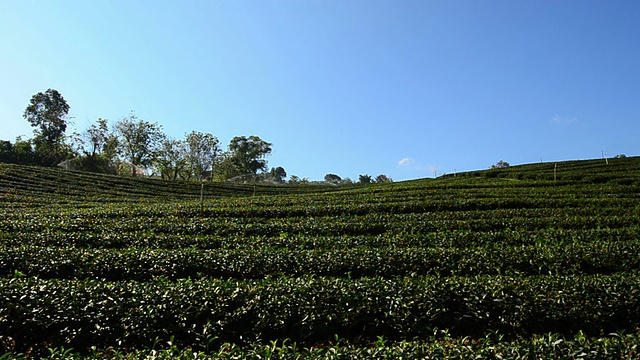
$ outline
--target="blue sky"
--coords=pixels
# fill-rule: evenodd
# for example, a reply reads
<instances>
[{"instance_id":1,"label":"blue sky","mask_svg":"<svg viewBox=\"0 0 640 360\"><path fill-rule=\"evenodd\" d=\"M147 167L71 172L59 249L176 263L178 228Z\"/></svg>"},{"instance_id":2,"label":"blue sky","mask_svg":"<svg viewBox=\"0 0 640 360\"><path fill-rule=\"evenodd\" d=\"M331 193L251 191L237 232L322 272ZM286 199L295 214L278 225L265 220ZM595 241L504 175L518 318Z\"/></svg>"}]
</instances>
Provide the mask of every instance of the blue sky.
<instances>
[{"instance_id":1,"label":"blue sky","mask_svg":"<svg viewBox=\"0 0 640 360\"><path fill-rule=\"evenodd\" d=\"M161 124L166 134L179 139L192 130L213 133L224 146L236 135L256 135L274 144L269 166L283 166L288 174L320 181L328 172L357 180L359 174L385 174L397 181L486 168L500 160L515 164L601 157L601 153L639 155L640 140L640 1L455 0L449 1L310 0L88 1L3 0L0 4L0 139L13 140L19 135L32 136L32 128L21 116L32 95L50 88L58 89L70 105L75 129L83 131L100 116L114 122L134 111L139 118Z\"/></svg>"}]
</instances>

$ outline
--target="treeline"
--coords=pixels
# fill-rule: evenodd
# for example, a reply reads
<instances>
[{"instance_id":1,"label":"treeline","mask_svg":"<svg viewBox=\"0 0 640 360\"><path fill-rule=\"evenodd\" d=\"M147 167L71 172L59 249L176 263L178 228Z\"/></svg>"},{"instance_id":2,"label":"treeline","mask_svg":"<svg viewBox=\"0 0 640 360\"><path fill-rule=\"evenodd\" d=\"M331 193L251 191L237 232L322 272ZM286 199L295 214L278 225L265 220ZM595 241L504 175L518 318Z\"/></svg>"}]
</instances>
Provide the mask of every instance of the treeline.
<instances>
[{"instance_id":1,"label":"treeline","mask_svg":"<svg viewBox=\"0 0 640 360\"><path fill-rule=\"evenodd\" d=\"M266 157L272 152L272 144L256 136L236 136L230 142L226 151L222 148L217 137L211 134L195 131L185 134L184 139L175 139L163 133L161 125L137 118L133 113L112 124L106 119L100 118L86 130L67 135L69 105L58 91L49 88L46 92L34 95L22 116L34 127L34 137L30 139L17 138L15 142L0 139L0 162L28 165L59 166L69 170L87 171L113 174L152 175L172 180L180 179L187 180L202 179L224 181L230 179L284 181L287 172L280 166L268 171Z\"/></svg>"},{"instance_id":2,"label":"treeline","mask_svg":"<svg viewBox=\"0 0 640 360\"><path fill-rule=\"evenodd\" d=\"M166 135L159 124L140 119L133 113L114 123L100 117L84 131L67 135L69 105L57 90L49 89L33 96L22 116L34 127L34 137L30 139L17 138L15 142L0 139L0 162L28 165L59 166L65 169L113 174L149 175L171 180L201 180L222 181L233 180L245 182L265 181L279 183L284 183L287 173L283 167L268 168L266 158L272 151L272 144L256 136L237 136L232 139L225 151L221 146L218 138L212 134L194 131L185 134L184 139L176 139ZM360 175L359 183L391 182L390 178L380 175L374 179L369 175ZM324 182L336 184L349 184L354 182L328 173ZM310 183L308 179L292 175L288 183Z\"/></svg>"}]
</instances>

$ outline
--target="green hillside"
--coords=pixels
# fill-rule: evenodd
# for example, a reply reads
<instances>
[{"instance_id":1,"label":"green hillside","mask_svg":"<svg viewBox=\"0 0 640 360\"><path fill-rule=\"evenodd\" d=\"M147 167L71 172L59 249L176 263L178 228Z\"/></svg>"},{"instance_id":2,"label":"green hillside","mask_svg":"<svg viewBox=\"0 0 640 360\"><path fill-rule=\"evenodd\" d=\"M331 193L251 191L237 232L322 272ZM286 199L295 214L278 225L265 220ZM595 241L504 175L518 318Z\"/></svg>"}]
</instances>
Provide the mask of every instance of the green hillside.
<instances>
[{"instance_id":1,"label":"green hillside","mask_svg":"<svg viewBox=\"0 0 640 360\"><path fill-rule=\"evenodd\" d=\"M204 203L200 202L201 184L120 177L0 164L0 356L36 358L50 354L61 357L124 358L416 358L638 358L640 337L640 157L544 163L446 175L441 178L362 186L204 184Z\"/></svg>"},{"instance_id":2,"label":"green hillside","mask_svg":"<svg viewBox=\"0 0 640 360\"><path fill-rule=\"evenodd\" d=\"M44 202L93 201L111 202L153 200L159 201L172 199L177 200L200 199L202 185L198 182L176 181L169 181L145 177L127 177L84 172L65 171L61 169L0 163L0 201L6 201L10 202L37 199ZM205 197L249 196L257 195L290 194L331 191L335 187L318 185L310 186L291 186L263 185L205 182L202 188Z\"/></svg>"}]
</instances>

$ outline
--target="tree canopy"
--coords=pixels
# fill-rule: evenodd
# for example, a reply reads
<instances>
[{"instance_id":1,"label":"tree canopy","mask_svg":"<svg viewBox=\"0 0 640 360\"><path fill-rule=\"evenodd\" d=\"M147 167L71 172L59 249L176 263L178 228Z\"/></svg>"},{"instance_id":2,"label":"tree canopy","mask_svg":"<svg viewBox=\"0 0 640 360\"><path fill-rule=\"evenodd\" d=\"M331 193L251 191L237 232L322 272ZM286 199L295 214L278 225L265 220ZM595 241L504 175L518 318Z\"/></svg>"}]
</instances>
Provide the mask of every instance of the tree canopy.
<instances>
[{"instance_id":1,"label":"tree canopy","mask_svg":"<svg viewBox=\"0 0 640 360\"><path fill-rule=\"evenodd\" d=\"M219 141L218 138L211 134L193 131L186 135L185 144L186 145L187 159L192 174L198 179L202 179L205 173L210 172L213 168L216 158L220 153Z\"/></svg>"},{"instance_id":2,"label":"tree canopy","mask_svg":"<svg viewBox=\"0 0 640 360\"><path fill-rule=\"evenodd\" d=\"M22 116L34 127L34 137L33 141L37 151L45 163L55 163L63 158L65 150L63 146L67 124L66 118L70 109L69 106L61 94L56 89L48 89L47 91L34 94L29 103Z\"/></svg>"},{"instance_id":3,"label":"tree canopy","mask_svg":"<svg viewBox=\"0 0 640 360\"><path fill-rule=\"evenodd\" d=\"M49 144L59 143L63 138L67 127L66 117L70 109L69 105L58 91L54 89L49 89L45 92L40 92L36 94L31 98L30 103L24 111L23 117L30 122L32 126L36 128L34 131L36 138Z\"/></svg>"},{"instance_id":4,"label":"tree canopy","mask_svg":"<svg viewBox=\"0 0 640 360\"><path fill-rule=\"evenodd\" d=\"M131 114L128 118L124 118L115 125L116 131L120 139L119 144L119 149L122 155L129 161L132 166L132 175L136 176L136 166L145 167L151 164L164 136L161 125L155 123L151 123L137 118L135 115Z\"/></svg>"},{"instance_id":5,"label":"tree canopy","mask_svg":"<svg viewBox=\"0 0 640 360\"><path fill-rule=\"evenodd\" d=\"M228 148L230 152L230 158L232 163L241 174L256 174L260 170L266 170L267 166L267 162L264 158L271 153L272 149L271 148L272 144L267 142L256 136L251 136L247 137L243 136L235 136L230 142Z\"/></svg>"},{"instance_id":6,"label":"tree canopy","mask_svg":"<svg viewBox=\"0 0 640 360\"><path fill-rule=\"evenodd\" d=\"M324 176L324 180L329 183L340 183L342 180L343 179L339 176L335 174L329 173Z\"/></svg>"},{"instance_id":7,"label":"tree canopy","mask_svg":"<svg viewBox=\"0 0 640 360\"><path fill-rule=\"evenodd\" d=\"M240 181L245 182L266 181L284 183L287 176L285 169L280 166L268 170L266 157L272 153L272 144L256 136L237 136L231 139L226 151L221 148L218 138L212 134L195 131L185 134L185 139L174 139L163 133L161 125L139 119L133 113L112 125L106 119L100 118L82 132L73 131L71 136L66 135L67 127L73 124L68 121L69 105L58 91L51 88L33 95L22 116L33 126L34 137L26 140L19 136L15 142L0 140L0 162L34 165L59 166L66 169L117 174L129 173L134 176L145 173L171 180L189 180L193 179L219 181ZM352 180L333 174L326 174L325 182L340 184L352 184ZM386 182L392 180L381 174L374 179L369 175L360 175L360 183ZM289 183L310 183L309 179L291 175Z\"/></svg>"}]
</instances>

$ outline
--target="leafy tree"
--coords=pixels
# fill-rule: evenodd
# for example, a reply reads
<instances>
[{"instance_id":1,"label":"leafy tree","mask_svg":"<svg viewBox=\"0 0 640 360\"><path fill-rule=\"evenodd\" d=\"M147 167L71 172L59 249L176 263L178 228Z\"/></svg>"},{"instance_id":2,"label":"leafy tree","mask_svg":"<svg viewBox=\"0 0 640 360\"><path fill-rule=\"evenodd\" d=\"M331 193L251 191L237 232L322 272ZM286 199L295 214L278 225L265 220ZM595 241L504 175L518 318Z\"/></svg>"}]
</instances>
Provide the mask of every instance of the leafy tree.
<instances>
[{"instance_id":1,"label":"leafy tree","mask_svg":"<svg viewBox=\"0 0 640 360\"><path fill-rule=\"evenodd\" d=\"M336 184L341 182L342 180L343 179L339 176L335 174L326 174L324 177L325 182L332 183Z\"/></svg>"},{"instance_id":2,"label":"leafy tree","mask_svg":"<svg viewBox=\"0 0 640 360\"><path fill-rule=\"evenodd\" d=\"M37 161L35 151L33 148L31 141L18 138L13 146L14 162L18 164L31 165L35 164Z\"/></svg>"},{"instance_id":3,"label":"leafy tree","mask_svg":"<svg viewBox=\"0 0 640 360\"><path fill-rule=\"evenodd\" d=\"M359 183L364 184L371 184L373 181L372 177L369 175L359 175Z\"/></svg>"},{"instance_id":4,"label":"leafy tree","mask_svg":"<svg viewBox=\"0 0 640 360\"><path fill-rule=\"evenodd\" d=\"M491 169L495 169L506 168L510 166L510 165L508 162L501 160L496 163L496 164L491 166Z\"/></svg>"},{"instance_id":5,"label":"leafy tree","mask_svg":"<svg viewBox=\"0 0 640 360\"><path fill-rule=\"evenodd\" d=\"M67 124L66 117L69 111L70 107L60 93L54 89L48 89L45 93L40 92L36 94L31 98L30 103L25 110L23 116L34 128L36 153L41 157L43 164L52 165L58 162L68 155L69 149L63 146Z\"/></svg>"},{"instance_id":6,"label":"leafy tree","mask_svg":"<svg viewBox=\"0 0 640 360\"><path fill-rule=\"evenodd\" d=\"M226 151L217 156L216 165L212 172L212 180L217 181L223 182L235 177L241 175L237 169L233 162L232 155L230 152Z\"/></svg>"},{"instance_id":7,"label":"leafy tree","mask_svg":"<svg viewBox=\"0 0 640 360\"><path fill-rule=\"evenodd\" d=\"M296 184L301 182L301 180L298 176L294 175L291 175L289 181L290 184Z\"/></svg>"},{"instance_id":8,"label":"leafy tree","mask_svg":"<svg viewBox=\"0 0 640 360\"><path fill-rule=\"evenodd\" d=\"M91 171L107 173L115 173L116 169L117 152L118 148L118 139L115 131L109 130L108 120L99 118L96 124L92 124L86 131L81 134L78 140L80 150L84 155L81 160L82 168L87 171Z\"/></svg>"},{"instance_id":9,"label":"leafy tree","mask_svg":"<svg viewBox=\"0 0 640 360\"><path fill-rule=\"evenodd\" d=\"M247 137L243 136L241 137L235 137L231 140L228 148L231 155L231 161L238 171L242 174L250 173L255 174L260 170L265 170L267 166L267 162L264 158L272 152L271 144L263 140L257 136L253 136Z\"/></svg>"},{"instance_id":10,"label":"leafy tree","mask_svg":"<svg viewBox=\"0 0 640 360\"><path fill-rule=\"evenodd\" d=\"M82 150L86 155L94 157L102 152L103 148L112 137L109 130L108 124L108 120L99 118L96 124L91 125L81 136L81 144Z\"/></svg>"},{"instance_id":11,"label":"leafy tree","mask_svg":"<svg viewBox=\"0 0 640 360\"><path fill-rule=\"evenodd\" d=\"M186 158L190 168L189 178L192 175L201 180L207 171L212 171L216 158L221 152L218 138L211 134L193 131L186 135L185 146Z\"/></svg>"},{"instance_id":12,"label":"leafy tree","mask_svg":"<svg viewBox=\"0 0 640 360\"><path fill-rule=\"evenodd\" d=\"M136 167L146 167L151 165L160 146L161 141L164 139L162 128L159 124L137 119L135 115L131 114L128 118L124 118L115 124L115 129L118 136L118 148L121 155L132 165L131 172L134 177L136 174Z\"/></svg>"},{"instance_id":13,"label":"leafy tree","mask_svg":"<svg viewBox=\"0 0 640 360\"><path fill-rule=\"evenodd\" d=\"M378 183L382 183L393 182L393 180L385 175L384 174L380 174L375 178L375 182Z\"/></svg>"},{"instance_id":14,"label":"leafy tree","mask_svg":"<svg viewBox=\"0 0 640 360\"><path fill-rule=\"evenodd\" d=\"M13 145L10 141L2 140L0 140L0 162L7 163L14 163Z\"/></svg>"},{"instance_id":15,"label":"leafy tree","mask_svg":"<svg viewBox=\"0 0 640 360\"><path fill-rule=\"evenodd\" d=\"M271 168L269 175L270 178L274 181L279 183L283 183L285 178L286 178L287 174L284 168L279 166L275 168Z\"/></svg>"},{"instance_id":16,"label":"leafy tree","mask_svg":"<svg viewBox=\"0 0 640 360\"><path fill-rule=\"evenodd\" d=\"M181 172L186 168L188 163L186 147L186 143L185 141L168 138L161 140L161 144L156 154L155 163L157 168L160 172L162 178L170 180L176 180Z\"/></svg>"},{"instance_id":17,"label":"leafy tree","mask_svg":"<svg viewBox=\"0 0 640 360\"><path fill-rule=\"evenodd\" d=\"M30 140L23 140L19 136L14 144L9 141L0 140L0 162L27 165L35 165L39 164Z\"/></svg>"}]
</instances>

